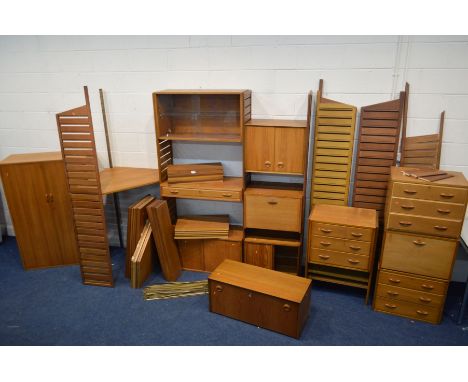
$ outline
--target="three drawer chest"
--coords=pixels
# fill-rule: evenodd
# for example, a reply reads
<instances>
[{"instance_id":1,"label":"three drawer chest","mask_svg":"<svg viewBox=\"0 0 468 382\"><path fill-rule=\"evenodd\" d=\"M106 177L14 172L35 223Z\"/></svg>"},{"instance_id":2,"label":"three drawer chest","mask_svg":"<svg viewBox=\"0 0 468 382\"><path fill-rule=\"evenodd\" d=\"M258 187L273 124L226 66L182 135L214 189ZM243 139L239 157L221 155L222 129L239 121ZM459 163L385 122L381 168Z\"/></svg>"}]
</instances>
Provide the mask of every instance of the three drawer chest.
<instances>
[{"instance_id":1,"label":"three drawer chest","mask_svg":"<svg viewBox=\"0 0 468 382\"><path fill-rule=\"evenodd\" d=\"M414 169L392 166L385 209L385 229L374 301L374 310L434 323L441 322L448 284L450 280L466 209L468 193L468 183L461 172L447 172L453 177L432 182L417 179L403 174Z\"/></svg>"}]
</instances>

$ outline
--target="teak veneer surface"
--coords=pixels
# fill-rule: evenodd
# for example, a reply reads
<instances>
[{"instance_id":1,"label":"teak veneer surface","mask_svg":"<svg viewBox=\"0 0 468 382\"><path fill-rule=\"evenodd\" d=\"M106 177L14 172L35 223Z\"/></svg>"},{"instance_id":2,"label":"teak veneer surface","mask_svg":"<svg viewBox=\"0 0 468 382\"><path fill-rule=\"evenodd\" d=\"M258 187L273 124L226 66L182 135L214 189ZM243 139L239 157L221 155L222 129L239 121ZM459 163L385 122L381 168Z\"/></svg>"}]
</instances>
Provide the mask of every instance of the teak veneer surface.
<instances>
[{"instance_id":1,"label":"teak veneer surface","mask_svg":"<svg viewBox=\"0 0 468 382\"><path fill-rule=\"evenodd\" d=\"M276 119L252 119L246 123L245 126L250 126L273 127L286 127L307 128L307 120L296 120Z\"/></svg>"},{"instance_id":2,"label":"teak veneer surface","mask_svg":"<svg viewBox=\"0 0 468 382\"><path fill-rule=\"evenodd\" d=\"M284 189L253 187L248 187L243 194L248 195L269 196L273 197L296 198L301 199L303 196L303 190L298 190Z\"/></svg>"},{"instance_id":3,"label":"teak veneer surface","mask_svg":"<svg viewBox=\"0 0 468 382\"><path fill-rule=\"evenodd\" d=\"M224 177L223 182L215 181L208 181L198 182L184 183L170 184L166 181L161 183L161 187L179 188L190 189L220 190L241 191L243 187L243 181L241 177Z\"/></svg>"},{"instance_id":4,"label":"teak veneer surface","mask_svg":"<svg viewBox=\"0 0 468 382\"><path fill-rule=\"evenodd\" d=\"M311 283L311 280L304 278L247 264L229 260L225 260L222 264L217 267L214 272L210 274L209 279L215 281L231 285L286 300L301 303Z\"/></svg>"},{"instance_id":5,"label":"teak veneer surface","mask_svg":"<svg viewBox=\"0 0 468 382\"><path fill-rule=\"evenodd\" d=\"M128 190L153 184L159 184L159 176L157 168L156 169L125 167L106 168L100 172L101 191L104 195Z\"/></svg>"},{"instance_id":6,"label":"teak veneer surface","mask_svg":"<svg viewBox=\"0 0 468 382\"><path fill-rule=\"evenodd\" d=\"M195 95L199 94L204 95L202 94L214 95L218 94L220 95L224 94L239 95L249 90L247 89L166 89L164 90L156 91L155 94L164 94L169 95L174 94L178 94L182 95L187 94L191 94Z\"/></svg>"},{"instance_id":7,"label":"teak veneer surface","mask_svg":"<svg viewBox=\"0 0 468 382\"><path fill-rule=\"evenodd\" d=\"M61 152L43 152L39 153L14 154L13 154L0 161L0 166L10 164L35 163L39 162L62 161L62 157Z\"/></svg>"},{"instance_id":8,"label":"teak veneer surface","mask_svg":"<svg viewBox=\"0 0 468 382\"><path fill-rule=\"evenodd\" d=\"M396 182L416 184L421 184L427 186L442 186L457 187L468 188L468 181L461 172L449 171L444 171L448 174L452 175L452 177L436 181L431 182L404 175L403 172L410 172L419 169L414 167L391 167L391 177L392 181Z\"/></svg>"},{"instance_id":9,"label":"teak veneer surface","mask_svg":"<svg viewBox=\"0 0 468 382\"><path fill-rule=\"evenodd\" d=\"M322 223L327 223L341 225L347 225L359 227L363 227L376 228L378 223L377 223L375 211L370 209L360 208L350 208L345 206L325 205L315 205L309 219L315 221Z\"/></svg>"}]
</instances>

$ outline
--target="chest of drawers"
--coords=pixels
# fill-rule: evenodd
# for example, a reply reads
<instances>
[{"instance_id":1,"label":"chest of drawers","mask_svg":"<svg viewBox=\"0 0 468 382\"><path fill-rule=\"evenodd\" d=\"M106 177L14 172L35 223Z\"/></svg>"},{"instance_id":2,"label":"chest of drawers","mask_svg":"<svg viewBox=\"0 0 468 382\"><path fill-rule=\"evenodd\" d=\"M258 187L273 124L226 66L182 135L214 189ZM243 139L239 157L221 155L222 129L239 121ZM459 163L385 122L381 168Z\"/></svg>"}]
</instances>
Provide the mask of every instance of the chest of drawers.
<instances>
[{"instance_id":1,"label":"chest of drawers","mask_svg":"<svg viewBox=\"0 0 468 382\"><path fill-rule=\"evenodd\" d=\"M344 206L324 205L319 204L313 207L309 220L308 258L306 272L307 277L318 280L358 287L366 290L366 304L368 299L374 261L375 246L378 223L378 218L375 210L357 208Z\"/></svg>"},{"instance_id":2,"label":"chest of drawers","mask_svg":"<svg viewBox=\"0 0 468 382\"><path fill-rule=\"evenodd\" d=\"M427 182L403 175L401 170L408 171L412 169L392 167L386 203L385 218L385 230L374 302L375 310L438 324L442 317L448 283L450 281L457 248L465 214L468 195L468 183L461 173L449 172L453 177L435 182Z\"/></svg>"},{"instance_id":3,"label":"chest of drawers","mask_svg":"<svg viewBox=\"0 0 468 382\"><path fill-rule=\"evenodd\" d=\"M298 339L309 315L311 280L300 277L247 264L229 260L224 260L210 275L208 279L209 285L209 297L210 311L293 337Z\"/></svg>"}]
</instances>

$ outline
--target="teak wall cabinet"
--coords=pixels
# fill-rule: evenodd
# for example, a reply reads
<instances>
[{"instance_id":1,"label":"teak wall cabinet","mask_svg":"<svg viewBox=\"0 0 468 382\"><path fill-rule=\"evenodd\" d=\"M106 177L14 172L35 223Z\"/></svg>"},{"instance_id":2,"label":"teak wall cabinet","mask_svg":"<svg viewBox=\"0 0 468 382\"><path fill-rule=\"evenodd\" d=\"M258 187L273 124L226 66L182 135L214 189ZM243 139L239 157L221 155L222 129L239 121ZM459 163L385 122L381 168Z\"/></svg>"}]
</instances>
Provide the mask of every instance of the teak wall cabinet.
<instances>
[{"instance_id":1,"label":"teak wall cabinet","mask_svg":"<svg viewBox=\"0 0 468 382\"><path fill-rule=\"evenodd\" d=\"M71 203L68 193L63 161L60 152L25 154L12 155L0 162L0 169L6 197L13 223L23 265L25 269L29 269L74 264L79 263L78 251L73 220Z\"/></svg>"}]
</instances>

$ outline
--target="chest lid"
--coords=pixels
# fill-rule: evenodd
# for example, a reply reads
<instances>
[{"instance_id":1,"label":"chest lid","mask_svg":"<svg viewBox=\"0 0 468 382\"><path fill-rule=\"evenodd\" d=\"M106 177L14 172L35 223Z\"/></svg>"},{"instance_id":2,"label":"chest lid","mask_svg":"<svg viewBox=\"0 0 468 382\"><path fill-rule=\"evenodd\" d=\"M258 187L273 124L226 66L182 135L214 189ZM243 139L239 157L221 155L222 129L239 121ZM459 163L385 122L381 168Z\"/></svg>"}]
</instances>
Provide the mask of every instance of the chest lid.
<instances>
[{"instance_id":1,"label":"chest lid","mask_svg":"<svg viewBox=\"0 0 468 382\"><path fill-rule=\"evenodd\" d=\"M282 299L298 303L301 303L311 283L311 280L296 276L255 266L248 264L230 260L225 260L209 275L209 280L220 282L235 286Z\"/></svg>"}]
</instances>

